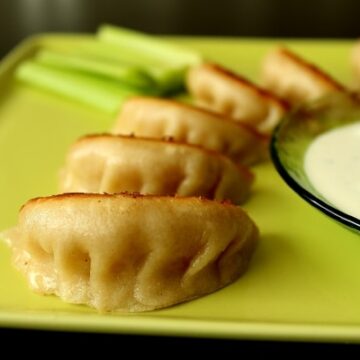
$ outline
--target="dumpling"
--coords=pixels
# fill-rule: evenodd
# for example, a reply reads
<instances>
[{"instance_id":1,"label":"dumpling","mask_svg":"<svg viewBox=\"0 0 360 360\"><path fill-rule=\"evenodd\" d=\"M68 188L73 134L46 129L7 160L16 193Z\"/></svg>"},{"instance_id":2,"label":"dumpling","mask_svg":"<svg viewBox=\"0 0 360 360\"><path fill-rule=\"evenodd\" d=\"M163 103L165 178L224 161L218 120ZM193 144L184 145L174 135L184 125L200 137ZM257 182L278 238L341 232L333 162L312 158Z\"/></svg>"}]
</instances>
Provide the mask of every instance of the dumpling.
<instances>
[{"instance_id":1,"label":"dumpling","mask_svg":"<svg viewBox=\"0 0 360 360\"><path fill-rule=\"evenodd\" d=\"M235 120L252 126L262 133L269 134L278 123L288 108L286 103L270 93L258 87L246 79L216 64L204 63L189 69L187 77L187 87L190 93L194 98L196 104L204 108L229 116Z\"/></svg>"},{"instance_id":2,"label":"dumpling","mask_svg":"<svg viewBox=\"0 0 360 360\"><path fill-rule=\"evenodd\" d=\"M236 165L229 159L217 153L206 150L197 146L161 140L117 135L104 134L83 137L73 145L67 157L66 164L62 172L61 187L61 192L103 192L112 193L125 191L146 194L191 196L202 196L219 200L227 199L237 203L243 202L248 196L253 177L252 173L245 167Z\"/></svg>"},{"instance_id":3,"label":"dumpling","mask_svg":"<svg viewBox=\"0 0 360 360\"><path fill-rule=\"evenodd\" d=\"M355 45L351 54L351 63L356 82L358 89L360 86L360 40L358 40Z\"/></svg>"},{"instance_id":4,"label":"dumpling","mask_svg":"<svg viewBox=\"0 0 360 360\"><path fill-rule=\"evenodd\" d=\"M255 163L267 157L267 150L268 138L245 126L222 116L196 107L171 100L148 97L134 97L125 102L113 130L117 134L132 134L136 136L157 138L172 137L175 141L198 145L207 149L219 152L229 157L235 162L247 165Z\"/></svg>"},{"instance_id":5,"label":"dumpling","mask_svg":"<svg viewBox=\"0 0 360 360\"><path fill-rule=\"evenodd\" d=\"M345 91L344 87L319 68L303 59L287 49L279 47L268 54L263 63L263 83L265 87L277 95L287 100L293 104L314 100L330 93Z\"/></svg>"},{"instance_id":6,"label":"dumpling","mask_svg":"<svg viewBox=\"0 0 360 360\"><path fill-rule=\"evenodd\" d=\"M18 225L7 233L14 255L14 264L26 277L31 288L40 294L55 294L67 302L91 305L99 310L144 311L170 306L217 290L237 279L246 269L258 238L258 229L244 211L234 205L198 198L145 196L126 194L76 194L72 193L33 199L26 203L20 211Z\"/></svg>"}]
</instances>

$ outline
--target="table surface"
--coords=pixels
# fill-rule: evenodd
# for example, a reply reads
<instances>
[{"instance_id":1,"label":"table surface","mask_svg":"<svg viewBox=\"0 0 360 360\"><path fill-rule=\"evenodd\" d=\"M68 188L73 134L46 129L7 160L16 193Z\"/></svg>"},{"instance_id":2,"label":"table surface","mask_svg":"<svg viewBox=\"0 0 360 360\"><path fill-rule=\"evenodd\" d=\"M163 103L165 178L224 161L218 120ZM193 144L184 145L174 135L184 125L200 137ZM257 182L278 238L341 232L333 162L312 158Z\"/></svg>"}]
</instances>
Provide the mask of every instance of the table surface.
<instances>
[{"instance_id":1,"label":"table surface","mask_svg":"<svg viewBox=\"0 0 360 360\"><path fill-rule=\"evenodd\" d=\"M81 349L82 356L99 350L111 354L115 351L122 354L130 354L140 347L146 350L147 354L169 354L186 355L201 353L202 357L209 355L221 355L223 360L227 355L239 355L243 357L248 355L255 359L257 355L282 354L297 355L320 352L324 357L328 354L334 355L339 351L344 359L347 353L356 354L359 346L351 344L330 344L295 342L249 341L210 339L201 339L181 337L167 337L149 336L106 334L57 332L47 331L4 329L0 329L0 334L2 349L14 349L14 339L26 349L28 344L33 348L34 344L46 344L47 349L56 349L58 356L67 353L70 348L72 353ZM59 347L59 343L64 345Z\"/></svg>"}]
</instances>

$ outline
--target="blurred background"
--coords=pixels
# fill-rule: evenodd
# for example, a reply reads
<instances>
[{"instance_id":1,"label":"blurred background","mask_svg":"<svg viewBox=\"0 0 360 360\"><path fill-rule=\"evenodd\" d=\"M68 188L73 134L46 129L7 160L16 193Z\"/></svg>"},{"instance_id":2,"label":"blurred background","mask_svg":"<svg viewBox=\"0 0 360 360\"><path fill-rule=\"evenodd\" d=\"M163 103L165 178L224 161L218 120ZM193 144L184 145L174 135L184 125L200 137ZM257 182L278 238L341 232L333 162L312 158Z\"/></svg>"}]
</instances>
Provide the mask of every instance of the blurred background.
<instances>
[{"instance_id":1,"label":"blurred background","mask_svg":"<svg viewBox=\"0 0 360 360\"><path fill-rule=\"evenodd\" d=\"M44 32L93 32L100 23L107 22L156 34L210 36L284 37L307 38L355 38L360 36L359 16L360 12L360 0L208 0L0 0L0 53L1 57L24 38L32 34Z\"/></svg>"}]
</instances>

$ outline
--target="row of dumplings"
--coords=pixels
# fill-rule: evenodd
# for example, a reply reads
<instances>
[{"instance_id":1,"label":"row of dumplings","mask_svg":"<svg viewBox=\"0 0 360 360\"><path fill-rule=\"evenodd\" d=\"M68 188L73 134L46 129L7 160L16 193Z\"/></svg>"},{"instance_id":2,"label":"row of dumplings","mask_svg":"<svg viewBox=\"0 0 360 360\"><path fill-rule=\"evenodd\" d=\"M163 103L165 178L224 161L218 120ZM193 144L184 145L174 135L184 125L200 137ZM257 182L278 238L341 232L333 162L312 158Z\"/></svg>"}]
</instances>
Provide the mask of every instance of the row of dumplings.
<instances>
[{"instance_id":1,"label":"row of dumplings","mask_svg":"<svg viewBox=\"0 0 360 360\"><path fill-rule=\"evenodd\" d=\"M112 130L112 134L90 135L79 140L70 150L62 173L61 192L104 192L111 193L124 191L160 195L200 196L217 200L228 200L236 204L241 204L248 198L254 176L248 167L268 158L269 135L287 109L287 103L270 93L259 88L245 79L217 65L205 63L190 69L187 79L187 86L190 94L194 100L194 105L174 100L149 97L135 97L126 101Z\"/></svg>"},{"instance_id":2,"label":"row of dumplings","mask_svg":"<svg viewBox=\"0 0 360 360\"><path fill-rule=\"evenodd\" d=\"M312 100L333 92L345 92L345 88L324 72L285 48L280 48L271 52L265 59L263 65L263 84L269 91L260 88L246 79L215 64L204 63L190 69L187 78L187 87L195 105L187 104L174 100L146 97L132 98L125 103L111 134L89 136L79 140L70 150L63 173L61 192L115 192L126 191L160 195L200 196L218 200L229 200L237 204L243 203L248 197L253 178L249 166L266 159L269 136L280 120L293 105Z\"/></svg>"},{"instance_id":3,"label":"row of dumplings","mask_svg":"<svg viewBox=\"0 0 360 360\"><path fill-rule=\"evenodd\" d=\"M242 209L232 203L241 204L248 198L254 176L248 167L267 158L267 146L270 134L281 118L290 108L290 104L316 97L333 90L343 91L334 81L285 49L278 49L265 60L265 83L272 92L263 90L241 77L217 65L206 63L190 69L187 80L187 87L196 105L191 105L172 100L144 97L130 99L123 107L111 133L86 136L80 139L71 147L61 173L60 188L63 194L30 200L21 209L17 226L5 233L13 252L15 266L24 274L33 290L42 294L55 294L67 302L89 305L99 310L145 311L166 307L210 293L236 280L247 268L259 236L257 226ZM205 198L230 201L212 201Z\"/></svg>"},{"instance_id":4,"label":"row of dumplings","mask_svg":"<svg viewBox=\"0 0 360 360\"><path fill-rule=\"evenodd\" d=\"M237 204L243 203L248 196L253 179L253 175L248 166L265 158L267 150L267 139L256 131L214 113L203 110L196 107L171 100L144 97L130 99L124 106L111 134L93 135L81 139L70 149L62 175L61 192L107 192L111 193L124 191L158 195L201 196L218 200L229 200Z\"/></svg>"}]
</instances>

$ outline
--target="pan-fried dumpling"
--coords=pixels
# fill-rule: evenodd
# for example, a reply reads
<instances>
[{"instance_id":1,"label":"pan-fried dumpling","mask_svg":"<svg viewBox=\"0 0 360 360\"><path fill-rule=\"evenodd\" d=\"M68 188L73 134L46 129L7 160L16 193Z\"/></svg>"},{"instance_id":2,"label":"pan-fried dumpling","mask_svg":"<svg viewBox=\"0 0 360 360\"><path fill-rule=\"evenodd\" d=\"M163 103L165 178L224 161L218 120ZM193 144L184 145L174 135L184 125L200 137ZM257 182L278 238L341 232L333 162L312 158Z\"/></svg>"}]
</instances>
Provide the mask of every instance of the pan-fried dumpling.
<instances>
[{"instance_id":1,"label":"pan-fried dumpling","mask_svg":"<svg viewBox=\"0 0 360 360\"><path fill-rule=\"evenodd\" d=\"M75 143L68 154L66 164L62 173L61 192L104 192L108 193L123 192L137 192L145 194L193 196L202 196L219 200L230 200L237 204L243 202L248 196L253 177L249 170L234 164L230 159L217 153L208 151L194 145L182 144L163 140L104 134L84 137Z\"/></svg>"},{"instance_id":2,"label":"pan-fried dumpling","mask_svg":"<svg viewBox=\"0 0 360 360\"><path fill-rule=\"evenodd\" d=\"M355 77L358 89L360 86L360 40L358 40L355 45L352 52L351 57L351 63L352 67Z\"/></svg>"},{"instance_id":3,"label":"pan-fried dumpling","mask_svg":"<svg viewBox=\"0 0 360 360\"><path fill-rule=\"evenodd\" d=\"M287 100L293 104L314 100L330 93L345 91L344 87L320 69L287 49L283 48L277 48L268 54L263 63L263 82L265 87L279 96Z\"/></svg>"},{"instance_id":4,"label":"pan-fried dumpling","mask_svg":"<svg viewBox=\"0 0 360 360\"><path fill-rule=\"evenodd\" d=\"M252 126L262 133L269 134L278 123L288 108L286 103L270 93L258 87L246 79L226 69L214 64L204 63L189 69L187 77L187 87L191 95L194 97L196 104L204 108L223 114L232 118L237 121L248 124Z\"/></svg>"},{"instance_id":5,"label":"pan-fried dumpling","mask_svg":"<svg viewBox=\"0 0 360 360\"><path fill-rule=\"evenodd\" d=\"M237 163L249 165L266 158L268 138L245 126L222 116L196 107L171 100L147 97L134 97L125 102L115 125L113 132L117 134L133 134L137 136L157 138L172 137L175 141L198 145L207 149L219 152L229 157Z\"/></svg>"},{"instance_id":6,"label":"pan-fried dumpling","mask_svg":"<svg viewBox=\"0 0 360 360\"><path fill-rule=\"evenodd\" d=\"M34 199L24 205L20 211L18 225L8 233L16 267L24 273L32 289L42 294L55 294L70 303L87 304L101 310L144 311L173 305L214 291L234 281L246 270L258 236L257 228L247 215L236 205L197 198L162 197L125 194L64 194Z\"/></svg>"}]
</instances>

